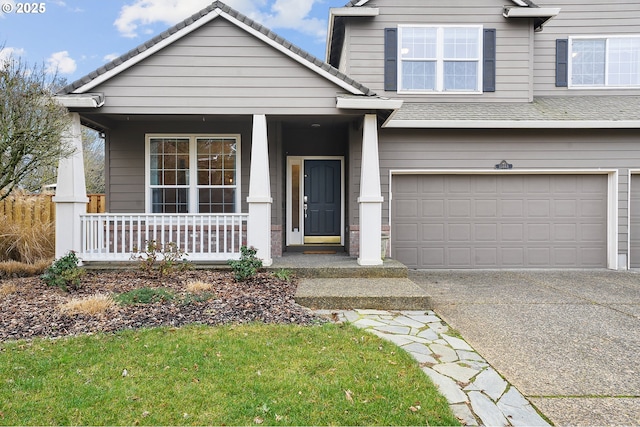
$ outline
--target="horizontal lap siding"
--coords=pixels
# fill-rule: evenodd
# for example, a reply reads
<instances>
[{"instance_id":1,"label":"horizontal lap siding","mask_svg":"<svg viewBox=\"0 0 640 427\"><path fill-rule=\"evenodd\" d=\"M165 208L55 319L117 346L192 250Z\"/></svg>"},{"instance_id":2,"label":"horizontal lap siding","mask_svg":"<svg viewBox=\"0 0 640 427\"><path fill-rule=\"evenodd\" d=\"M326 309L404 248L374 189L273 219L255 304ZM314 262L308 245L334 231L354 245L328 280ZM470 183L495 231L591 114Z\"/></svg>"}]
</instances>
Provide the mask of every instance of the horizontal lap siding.
<instances>
[{"instance_id":1,"label":"horizontal lap siding","mask_svg":"<svg viewBox=\"0 0 640 427\"><path fill-rule=\"evenodd\" d=\"M380 9L380 15L374 18L359 18L349 20L345 43L349 46L349 63L346 68L347 74L376 92L388 96L399 96L394 92L384 92L384 29L398 26L399 24L468 25L482 25L486 28L493 28L497 29L496 76L496 92L479 95L447 95L443 94L425 95L402 94L401 97L411 101L440 101L485 102L505 101L524 102L529 100L531 93L530 77L532 68L530 50L530 26L525 20L508 21L503 18L502 11L503 4L494 0L453 0L445 2L426 2L422 0L396 0L392 1L374 0L367 3L366 7L376 7Z\"/></svg>"},{"instance_id":2,"label":"horizontal lap siding","mask_svg":"<svg viewBox=\"0 0 640 427\"><path fill-rule=\"evenodd\" d=\"M561 95L593 95L604 94L608 95L625 94L640 95L640 89L612 90L595 90L591 89L580 90L555 87L555 69L556 39L566 39L571 36L590 35L607 35L640 34L640 2L633 0L591 0L586 2L582 0L559 0L555 1L536 2L541 6L556 7L562 8L560 14L545 24L542 32L535 33L535 61L534 88L536 96Z\"/></svg>"},{"instance_id":3,"label":"horizontal lap siding","mask_svg":"<svg viewBox=\"0 0 640 427\"><path fill-rule=\"evenodd\" d=\"M105 93L106 103L101 112L109 114L331 114L337 113L335 97L338 92L343 93L343 89L290 58L283 53L250 35L222 18L218 18L95 88L91 91Z\"/></svg>"},{"instance_id":4,"label":"horizontal lap siding","mask_svg":"<svg viewBox=\"0 0 640 427\"><path fill-rule=\"evenodd\" d=\"M503 160L513 164L514 169L617 169L619 173L619 248L621 253L626 252L627 239L626 230L623 224L627 224L627 170L640 163L640 147L637 143L637 136L631 131L579 131L575 130L559 131L458 130L447 131L441 130L405 131L383 129L380 134L380 171L382 190L385 201L383 205L383 224L387 224L389 219L389 171L408 169L477 169L490 170ZM357 143L351 146L351 181L349 196L352 203L357 200L359 189L361 153ZM358 224L358 211L352 209L350 213L350 224Z\"/></svg>"}]
</instances>

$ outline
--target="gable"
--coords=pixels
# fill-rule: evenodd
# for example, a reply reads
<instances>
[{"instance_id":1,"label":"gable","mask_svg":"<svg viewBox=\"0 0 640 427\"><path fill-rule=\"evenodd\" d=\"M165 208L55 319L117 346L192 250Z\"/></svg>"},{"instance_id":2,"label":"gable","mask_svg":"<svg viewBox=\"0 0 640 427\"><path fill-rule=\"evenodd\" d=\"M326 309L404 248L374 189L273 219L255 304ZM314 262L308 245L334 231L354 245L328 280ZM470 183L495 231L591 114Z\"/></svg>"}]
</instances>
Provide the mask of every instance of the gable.
<instances>
[{"instance_id":1,"label":"gable","mask_svg":"<svg viewBox=\"0 0 640 427\"><path fill-rule=\"evenodd\" d=\"M335 114L336 94L346 92L342 88L251 35L224 19L216 19L92 89L105 95L106 102L101 112L115 114L267 114L305 114Z\"/></svg>"}]
</instances>

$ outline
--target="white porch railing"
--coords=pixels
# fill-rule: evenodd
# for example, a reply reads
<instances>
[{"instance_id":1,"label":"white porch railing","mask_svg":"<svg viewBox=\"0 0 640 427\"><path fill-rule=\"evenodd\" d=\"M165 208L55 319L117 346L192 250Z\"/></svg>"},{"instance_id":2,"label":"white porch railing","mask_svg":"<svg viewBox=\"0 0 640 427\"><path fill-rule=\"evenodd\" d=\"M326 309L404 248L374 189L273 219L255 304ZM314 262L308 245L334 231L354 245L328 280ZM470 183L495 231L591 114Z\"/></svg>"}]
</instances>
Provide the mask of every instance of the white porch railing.
<instances>
[{"instance_id":1,"label":"white porch railing","mask_svg":"<svg viewBox=\"0 0 640 427\"><path fill-rule=\"evenodd\" d=\"M187 261L223 261L239 258L241 245L246 245L247 236L246 229L248 214L86 214L81 216L81 253L77 255L84 261L128 261L136 250L144 250L146 241L154 240L159 244L175 243L179 249L188 254Z\"/></svg>"}]
</instances>

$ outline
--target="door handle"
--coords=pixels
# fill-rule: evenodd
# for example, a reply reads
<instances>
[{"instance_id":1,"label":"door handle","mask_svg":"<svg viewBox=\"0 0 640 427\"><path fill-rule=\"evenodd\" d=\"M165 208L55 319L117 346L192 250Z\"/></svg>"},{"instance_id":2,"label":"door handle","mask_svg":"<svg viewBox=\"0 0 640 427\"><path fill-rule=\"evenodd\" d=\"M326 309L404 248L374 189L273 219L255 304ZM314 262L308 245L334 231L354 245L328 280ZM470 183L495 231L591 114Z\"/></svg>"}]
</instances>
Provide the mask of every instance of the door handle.
<instances>
[{"instance_id":1,"label":"door handle","mask_svg":"<svg viewBox=\"0 0 640 427\"><path fill-rule=\"evenodd\" d=\"M306 204L308 201L308 196L305 195L303 198L304 203Z\"/></svg>"},{"instance_id":2,"label":"door handle","mask_svg":"<svg viewBox=\"0 0 640 427\"><path fill-rule=\"evenodd\" d=\"M304 203L303 206L304 214L304 218L307 218L307 211L308 207L307 203ZM306 200L306 195L305 198Z\"/></svg>"}]
</instances>

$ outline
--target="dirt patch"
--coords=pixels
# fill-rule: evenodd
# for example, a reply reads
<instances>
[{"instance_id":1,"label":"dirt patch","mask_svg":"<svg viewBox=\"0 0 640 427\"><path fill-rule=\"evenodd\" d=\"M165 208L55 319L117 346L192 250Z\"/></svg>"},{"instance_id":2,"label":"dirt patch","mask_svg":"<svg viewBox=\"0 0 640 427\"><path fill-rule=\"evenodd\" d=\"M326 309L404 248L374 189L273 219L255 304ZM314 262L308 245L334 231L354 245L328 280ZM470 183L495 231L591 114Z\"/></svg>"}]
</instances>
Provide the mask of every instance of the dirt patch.
<instances>
[{"instance_id":1,"label":"dirt patch","mask_svg":"<svg viewBox=\"0 0 640 427\"><path fill-rule=\"evenodd\" d=\"M284 282L266 273L261 273L245 283L236 283L231 273L206 270L190 271L160 278L137 271L97 272L90 271L82 278L83 288L69 292L45 285L38 277L0 280L0 286L4 284L11 285L13 291L0 297L0 341L46 337L57 337L100 332L112 332L120 330L162 326L180 326L194 323L214 325L255 322L309 324L320 321L311 311L295 303L293 298L296 290L296 281ZM115 295L142 288L161 288L167 290L175 297L171 300L147 304L117 305L100 314L93 315L65 313L60 307L72 300L99 294ZM204 294L188 291L188 284L194 282L211 284L211 288Z\"/></svg>"}]
</instances>

